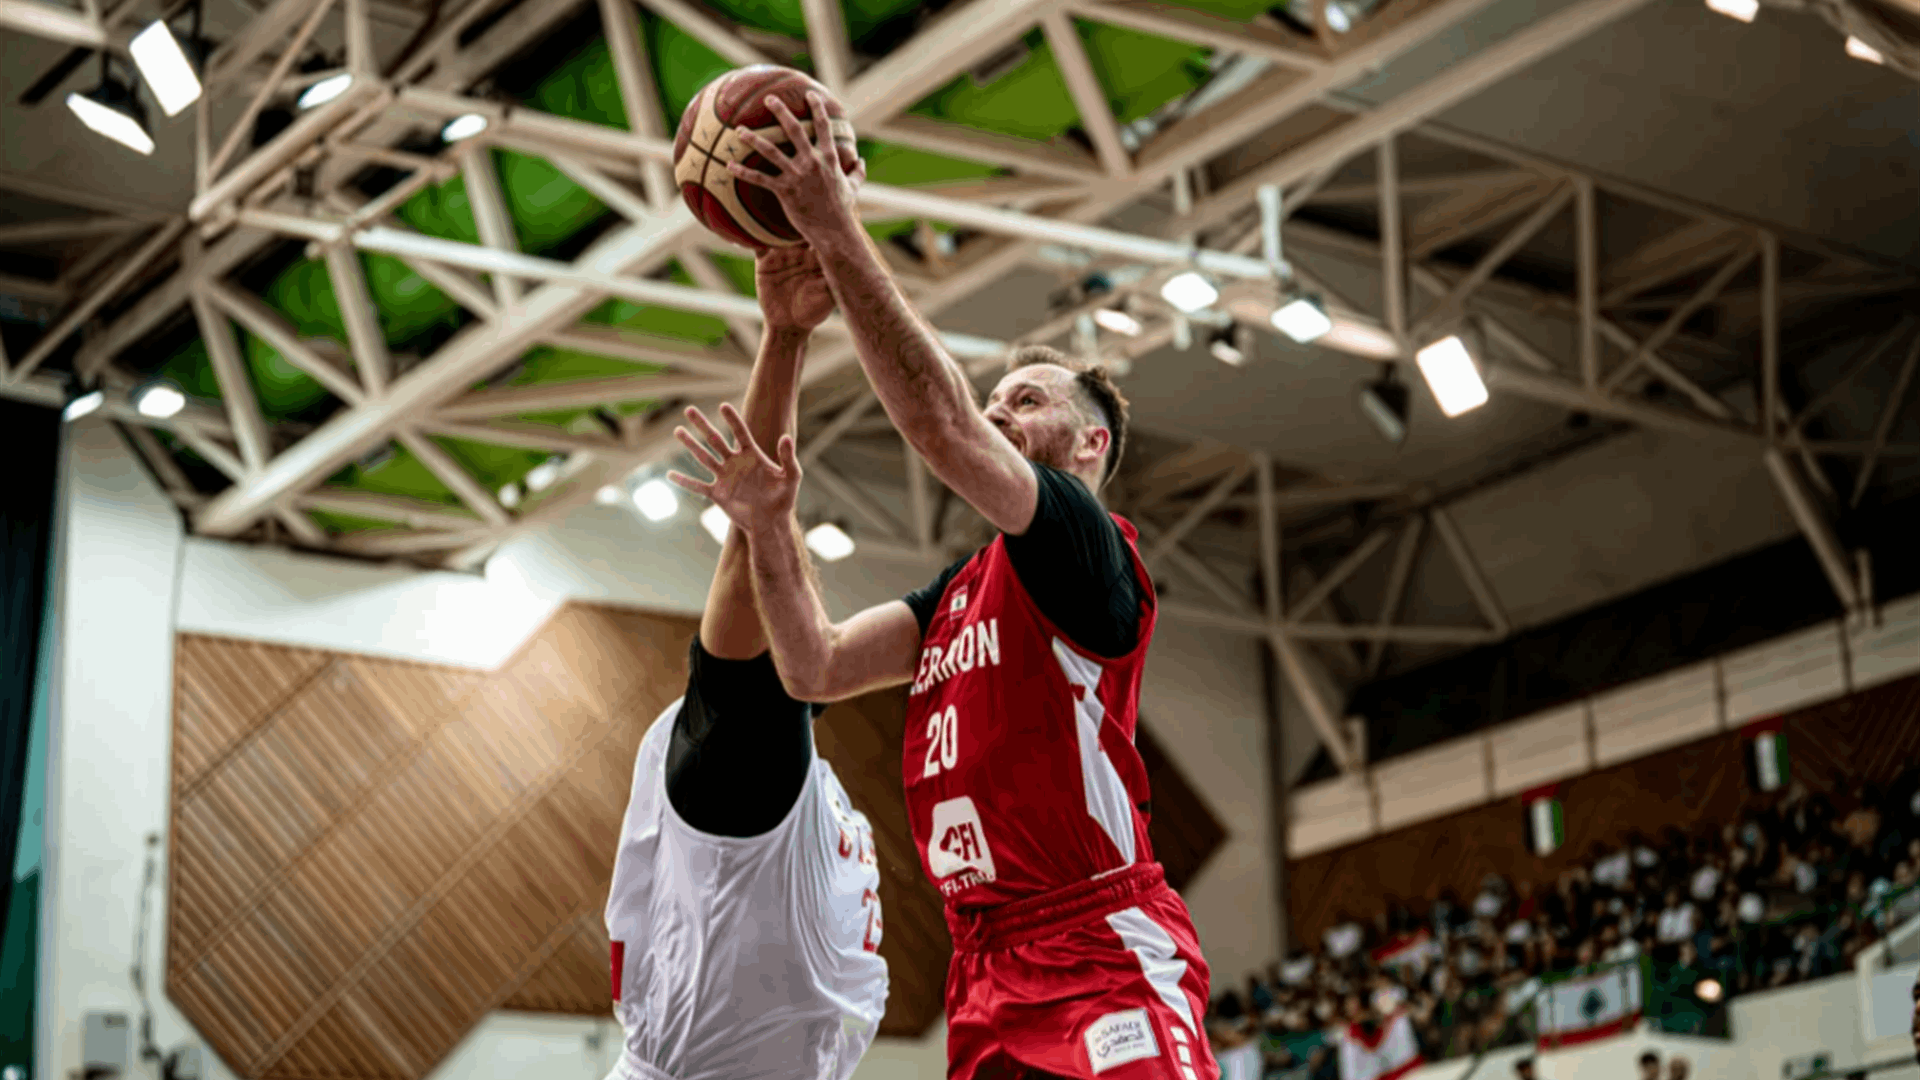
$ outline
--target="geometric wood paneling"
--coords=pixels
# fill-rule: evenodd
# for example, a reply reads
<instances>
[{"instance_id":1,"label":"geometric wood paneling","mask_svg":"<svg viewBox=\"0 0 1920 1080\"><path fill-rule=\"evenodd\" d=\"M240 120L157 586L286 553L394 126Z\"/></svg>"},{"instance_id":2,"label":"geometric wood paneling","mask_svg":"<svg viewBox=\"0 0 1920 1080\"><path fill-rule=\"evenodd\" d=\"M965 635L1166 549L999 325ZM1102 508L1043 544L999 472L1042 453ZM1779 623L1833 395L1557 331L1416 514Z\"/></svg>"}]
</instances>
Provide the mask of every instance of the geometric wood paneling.
<instances>
[{"instance_id":1,"label":"geometric wood paneling","mask_svg":"<svg viewBox=\"0 0 1920 1080\"><path fill-rule=\"evenodd\" d=\"M176 637L168 994L239 1075L277 1080L424 1077L493 1009L609 1016L603 915L637 747L649 724L683 689L694 620L570 602L498 670L490 673L189 634ZM905 687L834 705L815 725L820 750L874 826L887 926L881 948L892 982L881 1034L918 1038L941 1016L950 942L937 893L922 875L903 805L902 769ZM1178 889L1224 841L1224 828L1141 727L1140 742L1154 790L1152 839Z\"/></svg>"},{"instance_id":2,"label":"geometric wood paneling","mask_svg":"<svg viewBox=\"0 0 1920 1080\"><path fill-rule=\"evenodd\" d=\"M1575 865L1588 862L1595 843L1618 848L1634 830L1656 839L1669 824L1690 834L1706 823L1730 820L1749 799L1742 736L1733 730L1563 781L1559 792L1565 808L1565 842L1552 856L1537 858L1525 843L1523 812L1516 796L1289 862L1287 875L1291 940L1316 947L1324 931L1347 917L1369 918L1392 902L1425 902L1449 891L1469 901L1486 873L1546 881ZM1920 755L1920 677L1908 677L1789 714L1783 721L1794 780L1829 796L1844 812L1857 783L1887 784Z\"/></svg>"}]
</instances>

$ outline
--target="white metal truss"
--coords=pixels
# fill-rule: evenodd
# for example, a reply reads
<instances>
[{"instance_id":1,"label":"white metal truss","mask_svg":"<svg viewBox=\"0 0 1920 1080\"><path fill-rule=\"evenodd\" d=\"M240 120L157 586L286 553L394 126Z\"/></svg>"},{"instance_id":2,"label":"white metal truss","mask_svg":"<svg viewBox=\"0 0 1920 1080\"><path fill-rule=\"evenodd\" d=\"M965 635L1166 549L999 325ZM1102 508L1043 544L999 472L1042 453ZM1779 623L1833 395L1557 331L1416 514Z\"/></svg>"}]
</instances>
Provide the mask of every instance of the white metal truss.
<instances>
[{"instance_id":1,"label":"white metal truss","mask_svg":"<svg viewBox=\"0 0 1920 1080\"><path fill-rule=\"evenodd\" d=\"M644 397L712 405L742 387L760 313L701 254L712 242L679 203L668 172L672 146L628 0L599 0L630 132L463 96L463 91L570 11L569 4L523 4L469 42L461 40L493 5L462 5L390 79L375 72L368 6L361 0L274 0L212 59L196 135L197 195L180 216L122 213L65 227L151 234L91 287L46 290L67 308L51 330L14 364L0 357L0 392L53 404L64 390L37 369L85 328L75 368L108 386L115 420L167 429L231 480L211 498L194 490L157 441L136 426L135 443L201 535L241 536L265 522L307 548L470 566L506 540L570 512L603 484L672 454L671 415L631 418L593 433L513 425L514 414ZM1363 263L1384 279L1377 310L1324 289L1337 315L1387 332L1406 363L1424 336L1463 322L1479 333L1492 391L1740 448L1762 458L1848 612L1871 594L1832 528L1823 461L1855 459L1855 504L1881 459L1920 451L1888 443L1900 403L1889 401L1868 441L1823 443L1806 433L1821 396L1795 411L1783 400L1780 314L1789 302L1913 288L1906 271L1432 124L1428 118L1632 10L1646 0L1579 0L1376 108L1341 98L1340 89L1486 6L1491 0L1405 0L1342 36L1302 36L1267 18L1244 24L1149 0L968 0L883 58L856 57L831 0L805 0L809 49L860 129L881 138L1010 170L980 183L909 190L870 185L862 198L872 216L942 222L971 230L955 251L888 252L929 319L1054 246L1152 269L1130 289L1148 326L1141 338L1100 344L1109 359L1135 361L1184 332L1154 292L1167 275L1192 266L1224 281L1223 307L1252 322L1276 285L1248 215L1261 185L1286 186L1285 207L1378 206L1381 242L1290 217L1285 245L1299 281L1324 285L1321 262ZM1387 483L1304 477L1254 450L1197 445L1127 476L1114 502L1141 522L1149 564L1175 581L1167 617L1264 639L1341 766L1358 767L1323 671L1365 678L1395 643L1481 643L1505 637L1511 622L1438 497ZM856 519L864 552L923 561L967 546L967 526L910 451L897 441L899 491L875 491L841 475L835 445L881 415L859 379L850 344L829 323L804 375L814 394L803 451L818 490ZM1237 89L1176 116L1145 137L1116 124L1071 25L1074 17L1108 22L1234 53L1255 73ZM1008 138L904 114L913 103L1037 27L1050 42L1093 148ZM544 157L626 219L569 263L518 252L486 149L496 146ZM141 417L126 401L134 380L114 358L185 307L199 324L224 393L225 416L194 408L166 422ZM355 250L395 255L456 300L474 319L436 352L404 367L382 340ZM308 342L230 277L235 268L286 237L306 241L327 266L348 330L344 351ZM239 152L254 115L287 87L304 42L329 18L343 23L352 87L257 149ZM261 337L344 404L314 430L274 430L251 398L233 327ZM547 450L569 461L561 482L510 509L435 445L431 434ZM462 510L329 489L322 481L344 464L397 440L462 500ZM472 391L539 343L666 365L658 376ZM1417 554L1431 538L1442 544L1484 619L1483 626L1405 626L1399 615ZM722 316L730 339L710 350L580 323L609 296ZM1725 347L1687 333L1690 319L1709 308L1760 327L1752 417L1696 372ZM415 190L463 174L482 242L463 244L414 234L391 215ZM1328 509L1358 502L1382 505L1388 515L1321 575L1281 556ZM1576 245L1574 282L1564 293L1521 284L1501 271L1550 224L1571 219ZM735 64L767 61L769 45L690 0L641 0ZM1609 202L1659 210L1682 223L1636 251L1601 252L1599 228ZM68 40L115 31L97 12L51 18L35 0L0 0L0 22ZM981 375L1013 344L1068 337L1089 302L1007 342L947 334L949 347ZM486 134L432 158L397 148L409 133L471 111L489 118ZM1484 160L1469 172L1408 176L1400 149L1406 138L1444 144ZM1159 236L1116 231L1097 223L1172 184L1176 205ZM1339 615L1341 589L1373 562L1390 563L1385 604L1366 616ZM1272 148L1266 162L1228 177L1211 166L1224 153L1307 118L1306 135ZM323 510L394 522L395 531L329 538L305 512ZM1579 344L1567 357L1533 344L1522 323L1533 315L1562 320ZM406 177L366 202L342 185L367 163L390 165ZM178 264L108 325L93 325L101 308L171 261ZM1898 351L1910 329L1879 350L1910 385L1920 344ZM1499 234L1470 267L1440 258L1449 247ZM1337 183L1343 167L1364 155L1378 162L1371 178ZM656 272L675 258L695 277L691 288L662 281ZM1665 288L1709 270L1712 276L1677 303ZM1223 537L1223 515L1249 512L1241 538ZM1816 258L1813 270L1783 271L1786 250ZM1657 405L1643 391L1655 380L1677 396ZM240 122L214 132L214 101ZM1651 310L1663 320L1649 333L1631 319ZM1735 286L1757 264L1758 287Z\"/></svg>"}]
</instances>

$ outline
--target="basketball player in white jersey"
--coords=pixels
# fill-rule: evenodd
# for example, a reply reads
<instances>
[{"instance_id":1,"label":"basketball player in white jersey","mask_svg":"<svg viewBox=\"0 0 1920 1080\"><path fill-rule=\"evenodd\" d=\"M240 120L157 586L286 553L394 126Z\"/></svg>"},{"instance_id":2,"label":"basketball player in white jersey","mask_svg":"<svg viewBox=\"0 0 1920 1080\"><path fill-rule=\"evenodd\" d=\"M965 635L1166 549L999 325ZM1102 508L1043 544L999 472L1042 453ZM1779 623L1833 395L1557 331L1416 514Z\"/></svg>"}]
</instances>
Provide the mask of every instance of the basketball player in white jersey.
<instances>
[{"instance_id":1,"label":"basketball player in white jersey","mask_svg":"<svg viewBox=\"0 0 1920 1080\"><path fill-rule=\"evenodd\" d=\"M887 966L877 952L882 928L872 831L812 742L813 707L787 696L773 664L755 602L744 530L732 528L724 547L691 653L688 691L656 720L639 749L607 910L615 1012L625 1028L625 1049L609 1080L846 1080L869 1044L885 1009ZM799 373L807 339L834 305L812 250L803 246L764 253L757 260L758 296L767 321L742 408L747 426L770 443L796 426Z\"/></svg>"}]
</instances>

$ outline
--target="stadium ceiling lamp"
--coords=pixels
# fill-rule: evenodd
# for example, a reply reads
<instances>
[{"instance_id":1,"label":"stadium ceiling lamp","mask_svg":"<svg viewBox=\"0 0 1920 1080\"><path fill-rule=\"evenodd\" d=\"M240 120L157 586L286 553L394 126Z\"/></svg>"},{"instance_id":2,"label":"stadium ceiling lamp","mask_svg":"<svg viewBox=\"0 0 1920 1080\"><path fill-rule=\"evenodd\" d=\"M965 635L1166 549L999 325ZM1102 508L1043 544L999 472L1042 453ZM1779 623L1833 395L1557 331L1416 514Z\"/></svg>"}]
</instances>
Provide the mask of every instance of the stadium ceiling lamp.
<instances>
[{"instance_id":1,"label":"stadium ceiling lamp","mask_svg":"<svg viewBox=\"0 0 1920 1080\"><path fill-rule=\"evenodd\" d=\"M1185 271L1169 279L1161 288L1160 295L1169 304L1184 314L1191 314L1209 307L1217 301L1220 293L1213 283L1196 271Z\"/></svg>"},{"instance_id":2,"label":"stadium ceiling lamp","mask_svg":"<svg viewBox=\"0 0 1920 1080\"><path fill-rule=\"evenodd\" d=\"M97 411L105 404L105 391L98 388L89 390L82 386L75 385L70 392L62 413L62 419L66 422L76 421Z\"/></svg>"},{"instance_id":3,"label":"stadium ceiling lamp","mask_svg":"<svg viewBox=\"0 0 1920 1080\"><path fill-rule=\"evenodd\" d=\"M66 98L67 107L90 129L143 155L150 155L156 147L146 126L145 113L132 86L112 76L108 62L108 54L103 51L101 81L95 88L84 93L70 92Z\"/></svg>"},{"instance_id":4,"label":"stadium ceiling lamp","mask_svg":"<svg viewBox=\"0 0 1920 1080\"><path fill-rule=\"evenodd\" d=\"M699 516L699 522L702 527L718 544L724 545L729 534L731 526L730 518L717 504L708 506Z\"/></svg>"},{"instance_id":5,"label":"stadium ceiling lamp","mask_svg":"<svg viewBox=\"0 0 1920 1080\"><path fill-rule=\"evenodd\" d=\"M1489 398L1485 383L1465 342L1459 334L1451 334L1418 350L1416 362L1444 415L1453 418L1484 405Z\"/></svg>"},{"instance_id":6,"label":"stadium ceiling lamp","mask_svg":"<svg viewBox=\"0 0 1920 1080\"><path fill-rule=\"evenodd\" d=\"M486 130L489 125L487 117L478 113L469 113L453 118L441 129L441 138L449 144L469 138Z\"/></svg>"},{"instance_id":7,"label":"stadium ceiling lamp","mask_svg":"<svg viewBox=\"0 0 1920 1080\"><path fill-rule=\"evenodd\" d=\"M1102 308L1093 313L1094 321L1100 326L1114 332L1130 337L1138 337L1144 328L1139 320L1125 311L1115 308Z\"/></svg>"},{"instance_id":8,"label":"stadium ceiling lamp","mask_svg":"<svg viewBox=\"0 0 1920 1080\"><path fill-rule=\"evenodd\" d=\"M1858 37L1849 36L1846 42L1845 51L1849 56L1879 65L1885 65L1885 58L1882 53Z\"/></svg>"},{"instance_id":9,"label":"stadium ceiling lamp","mask_svg":"<svg viewBox=\"0 0 1920 1080\"><path fill-rule=\"evenodd\" d=\"M1318 296L1296 289L1284 293L1279 304L1269 319L1274 328L1300 344L1312 344L1327 335L1334 327L1334 322L1327 312L1324 304Z\"/></svg>"},{"instance_id":10,"label":"stadium ceiling lamp","mask_svg":"<svg viewBox=\"0 0 1920 1080\"><path fill-rule=\"evenodd\" d=\"M595 500L598 505L607 506L616 505L628 498L626 492L618 486L610 484L601 486L595 493Z\"/></svg>"},{"instance_id":11,"label":"stadium ceiling lamp","mask_svg":"<svg viewBox=\"0 0 1920 1080\"><path fill-rule=\"evenodd\" d=\"M518 483L509 482L498 490L497 497L501 506L509 510L516 509L522 501L522 490Z\"/></svg>"},{"instance_id":12,"label":"stadium ceiling lamp","mask_svg":"<svg viewBox=\"0 0 1920 1080\"><path fill-rule=\"evenodd\" d=\"M1236 367L1243 366L1248 358L1247 342L1245 333L1235 325L1216 329L1210 336L1208 350L1213 357L1223 363Z\"/></svg>"},{"instance_id":13,"label":"stadium ceiling lamp","mask_svg":"<svg viewBox=\"0 0 1920 1080\"><path fill-rule=\"evenodd\" d=\"M175 116L202 96L203 88L191 60L164 20L156 20L130 40L129 50L138 70L166 116ZM196 33L188 39L196 45L195 52L203 54L203 44ZM195 4L196 32L199 18L199 5Z\"/></svg>"},{"instance_id":14,"label":"stadium ceiling lamp","mask_svg":"<svg viewBox=\"0 0 1920 1080\"><path fill-rule=\"evenodd\" d=\"M566 458L556 455L550 457L529 471L524 479L528 491L537 493L545 490L559 479L566 463Z\"/></svg>"},{"instance_id":15,"label":"stadium ceiling lamp","mask_svg":"<svg viewBox=\"0 0 1920 1080\"><path fill-rule=\"evenodd\" d=\"M634 507L651 522L662 522L675 515L680 507L672 485L662 479L656 478L648 480L637 487L632 496Z\"/></svg>"},{"instance_id":16,"label":"stadium ceiling lamp","mask_svg":"<svg viewBox=\"0 0 1920 1080\"><path fill-rule=\"evenodd\" d=\"M825 562L835 562L854 554L855 542L842 528L830 522L817 525L807 531L804 536L805 546Z\"/></svg>"},{"instance_id":17,"label":"stadium ceiling lamp","mask_svg":"<svg viewBox=\"0 0 1920 1080\"><path fill-rule=\"evenodd\" d=\"M1410 389L1398 379L1396 367L1390 363L1385 365L1380 377L1376 380L1363 384L1358 395L1358 403L1361 411L1387 441L1397 447L1405 441L1410 417Z\"/></svg>"},{"instance_id":18,"label":"stadium ceiling lamp","mask_svg":"<svg viewBox=\"0 0 1920 1080\"><path fill-rule=\"evenodd\" d=\"M315 82L304 91L297 100L297 108L301 110L311 109L336 99L346 92L353 82L353 75L349 72L342 72Z\"/></svg>"},{"instance_id":19,"label":"stadium ceiling lamp","mask_svg":"<svg viewBox=\"0 0 1920 1080\"><path fill-rule=\"evenodd\" d=\"M1743 23L1751 23L1757 14L1760 6L1758 0L1706 0L1707 5L1711 10L1735 19Z\"/></svg>"},{"instance_id":20,"label":"stadium ceiling lamp","mask_svg":"<svg viewBox=\"0 0 1920 1080\"><path fill-rule=\"evenodd\" d=\"M157 381L140 388L134 395L132 401L137 411L144 416L156 419L169 419L184 410L186 402L184 394L167 382Z\"/></svg>"}]
</instances>

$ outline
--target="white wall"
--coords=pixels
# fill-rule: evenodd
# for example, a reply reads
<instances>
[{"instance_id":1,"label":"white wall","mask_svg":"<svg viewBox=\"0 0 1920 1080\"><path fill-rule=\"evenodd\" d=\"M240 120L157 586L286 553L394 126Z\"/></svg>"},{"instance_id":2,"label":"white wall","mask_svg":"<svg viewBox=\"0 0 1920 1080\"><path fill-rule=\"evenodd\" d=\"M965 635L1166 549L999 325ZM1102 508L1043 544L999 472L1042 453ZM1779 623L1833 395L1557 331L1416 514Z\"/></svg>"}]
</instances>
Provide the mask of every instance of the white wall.
<instances>
[{"instance_id":1,"label":"white wall","mask_svg":"<svg viewBox=\"0 0 1920 1080\"><path fill-rule=\"evenodd\" d=\"M127 1013L137 1036L141 1004L130 979L138 930L146 835L166 831L170 776L172 641L181 531L176 513L109 426L96 422L70 427L62 487L64 518L57 558L62 568L58 598L61 633L54 677L43 878L40 1012L36 1056L41 1077L64 1078L80 1065L83 1015L92 1009ZM157 1044L165 1049L200 1038L164 995L167 898L163 874L154 887L143 958ZM234 1075L209 1054L209 1075L220 1080ZM131 1075L159 1076L155 1067L139 1062Z\"/></svg>"}]
</instances>

